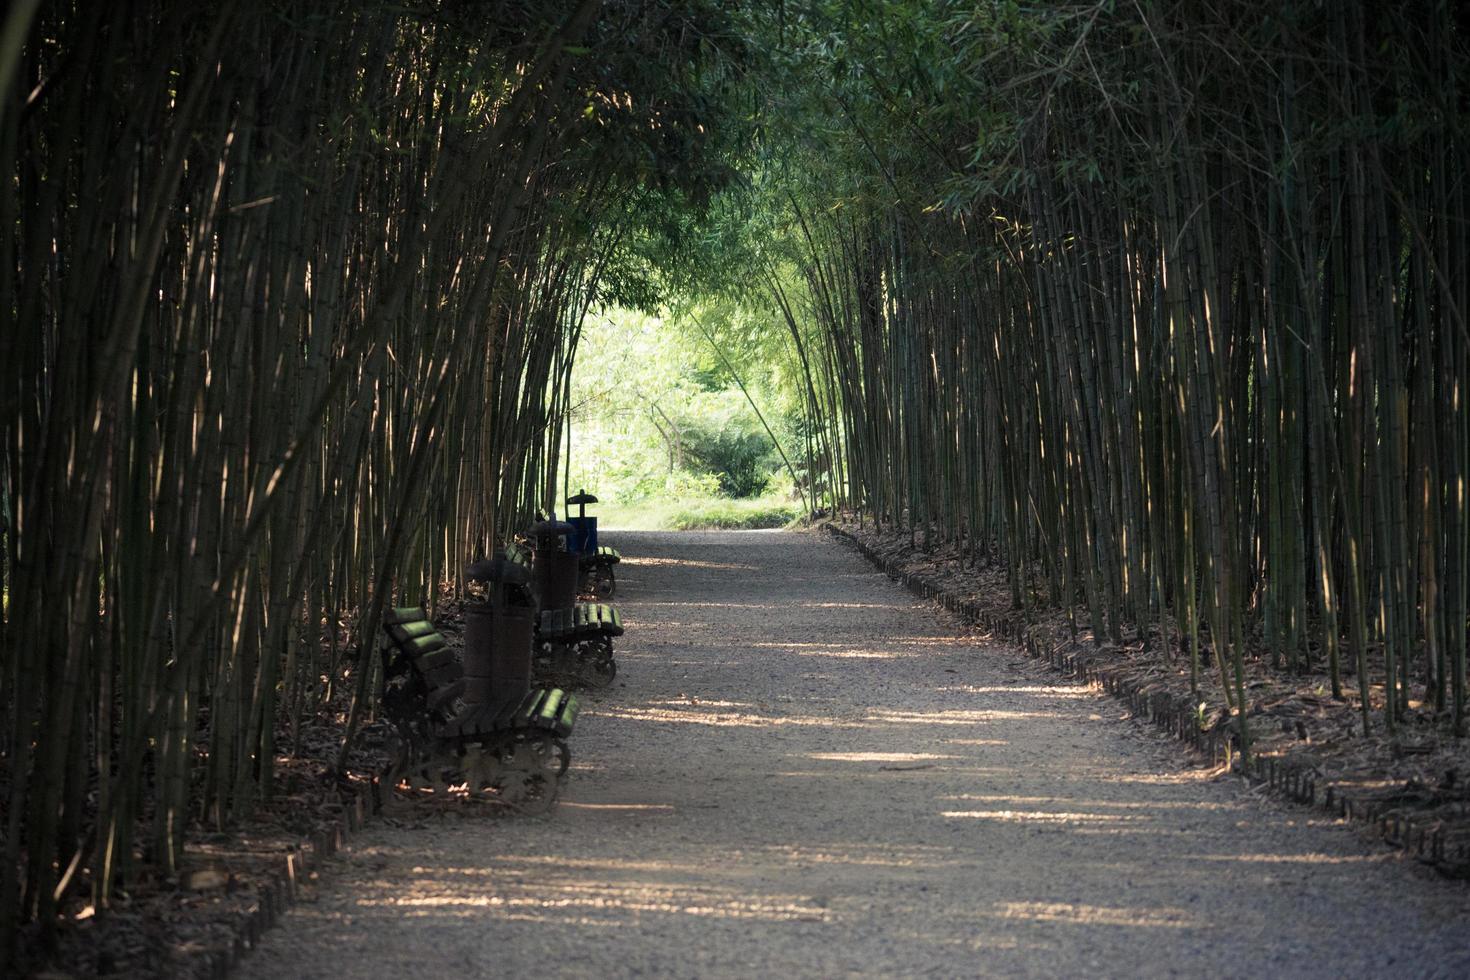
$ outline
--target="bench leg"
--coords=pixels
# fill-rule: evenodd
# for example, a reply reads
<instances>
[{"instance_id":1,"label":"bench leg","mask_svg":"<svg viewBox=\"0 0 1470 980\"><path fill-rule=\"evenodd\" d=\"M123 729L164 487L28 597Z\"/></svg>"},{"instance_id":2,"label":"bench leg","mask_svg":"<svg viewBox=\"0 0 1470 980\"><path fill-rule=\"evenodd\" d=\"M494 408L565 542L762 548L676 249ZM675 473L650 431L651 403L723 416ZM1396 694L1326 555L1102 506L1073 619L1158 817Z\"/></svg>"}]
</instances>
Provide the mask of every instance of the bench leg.
<instances>
[{"instance_id":1,"label":"bench leg","mask_svg":"<svg viewBox=\"0 0 1470 980\"><path fill-rule=\"evenodd\" d=\"M601 688L611 684L617 673L617 665L613 655L611 637L601 636L594 639L585 641L577 646L579 674L589 686Z\"/></svg>"},{"instance_id":2,"label":"bench leg","mask_svg":"<svg viewBox=\"0 0 1470 980\"><path fill-rule=\"evenodd\" d=\"M612 640L605 635L568 643L543 643L538 646L534 665L536 683L541 686L570 688L603 688L611 684L617 673L617 665L613 657Z\"/></svg>"},{"instance_id":3,"label":"bench leg","mask_svg":"<svg viewBox=\"0 0 1470 980\"><path fill-rule=\"evenodd\" d=\"M593 595L602 600L610 599L615 595L616 587L616 577L612 565L600 564L594 568Z\"/></svg>"},{"instance_id":4,"label":"bench leg","mask_svg":"<svg viewBox=\"0 0 1470 980\"><path fill-rule=\"evenodd\" d=\"M515 738L481 754L487 762L487 782L481 782L482 789L494 789L496 800L524 813L544 813L554 803L570 760L570 753L564 740L542 733ZM477 782L471 782L472 792Z\"/></svg>"},{"instance_id":5,"label":"bench leg","mask_svg":"<svg viewBox=\"0 0 1470 980\"><path fill-rule=\"evenodd\" d=\"M598 562L585 567L581 574L578 588L579 594L603 601L612 598L616 589L616 579L612 564Z\"/></svg>"}]
</instances>

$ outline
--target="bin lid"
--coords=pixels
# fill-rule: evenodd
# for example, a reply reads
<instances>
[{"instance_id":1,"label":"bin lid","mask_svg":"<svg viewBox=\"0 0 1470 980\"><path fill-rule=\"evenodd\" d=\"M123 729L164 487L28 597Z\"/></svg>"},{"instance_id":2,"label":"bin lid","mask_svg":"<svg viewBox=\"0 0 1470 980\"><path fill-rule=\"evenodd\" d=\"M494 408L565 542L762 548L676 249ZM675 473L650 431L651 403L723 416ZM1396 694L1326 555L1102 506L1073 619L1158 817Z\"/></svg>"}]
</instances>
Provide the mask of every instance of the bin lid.
<instances>
[{"instance_id":1,"label":"bin lid","mask_svg":"<svg viewBox=\"0 0 1470 980\"><path fill-rule=\"evenodd\" d=\"M581 505L597 503L599 502L596 496L585 491L585 489L579 489L578 493L570 497L566 501L568 505Z\"/></svg>"},{"instance_id":2,"label":"bin lid","mask_svg":"<svg viewBox=\"0 0 1470 980\"><path fill-rule=\"evenodd\" d=\"M495 557L490 559L481 559L466 566L465 577L470 580L497 584L524 585L529 582L529 572L523 565L511 561L502 553L497 553Z\"/></svg>"},{"instance_id":3,"label":"bin lid","mask_svg":"<svg viewBox=\"0 0 1470 980\"><path fill-rule=\"evenodd\" d=\"M539 539L571 534L574 530L573 526L567 522L556 520L543 520L530 525L529 532L532 537Z\"/></svg>"}]
</instances>

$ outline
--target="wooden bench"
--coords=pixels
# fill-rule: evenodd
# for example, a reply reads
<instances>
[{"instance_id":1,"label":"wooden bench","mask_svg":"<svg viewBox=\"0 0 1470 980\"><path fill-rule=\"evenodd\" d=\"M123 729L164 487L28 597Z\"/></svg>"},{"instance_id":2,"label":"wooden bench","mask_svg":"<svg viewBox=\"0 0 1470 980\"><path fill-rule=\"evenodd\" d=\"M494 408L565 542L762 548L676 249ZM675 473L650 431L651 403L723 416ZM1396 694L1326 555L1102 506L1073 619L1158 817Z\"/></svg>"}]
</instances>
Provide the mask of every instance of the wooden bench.
<instances>
[{"instance_id":1,"label":"wooden bench","mask_svg":"<svg viewBox=\"0 0 1470 980\"><path fill-rule=\"evenodd\" d=\"M386 611L383 624L389 643L383 648L384 682L381 700L385 719L393 726L397 739L381 781L393 788L406 780L411 788L445 791L462 786L472 796L497 800L523 810L544 810L554 801L569 765L570 752L566 742L572 731L578 709L577 698L558 688L535 689L497 702L465 704L463 669L456 652L433 626L424 607L396 607Z\"/></svg>"},{"instance_id":2,"label":"wooden bench","mask_svg":"<svg viewBox=\"0 0 1470 980\"><path fill-rule=\"evenodd\" d=\"M613 606L602 603L578 603L570 609L555 609L542 612L538 620L538 640L547 647L548 656L558 651L569 651L576 661L576 669L586 676L588 681L599 686L607 686L616 675L616 662L613 656L612 639L624 633L619 613Z\"/></svg>"},{"instance_id":3,"label":"wooden bench","mask_svg":"<svg viewBox=\"0 0 1470 980\"><path fill-rule=\"evenodd\" d=\"M620 552L609 546L597 546L594 550L582 554L580 559L581 573L580 591L584 594L594 596L600 599L610 598L616 593L616 576L614 567L621 561Z\"/></svg>"},{"instance_id":4,"label":"wooden bench","mask_svg":"<svg viewBox=\"0 0 1470 980\"><path fill-rule=\"evenodd\" d=\"M617 608L605 603L577 602L569 608L543 609L537 615L535 635L537 675L568 685L606 686L615 678L617 669L612 640L625 632ZM505 554L512 560L530 569L532 558L530 551L520 544L512 544Z\"/></svg>"}]
</instances>

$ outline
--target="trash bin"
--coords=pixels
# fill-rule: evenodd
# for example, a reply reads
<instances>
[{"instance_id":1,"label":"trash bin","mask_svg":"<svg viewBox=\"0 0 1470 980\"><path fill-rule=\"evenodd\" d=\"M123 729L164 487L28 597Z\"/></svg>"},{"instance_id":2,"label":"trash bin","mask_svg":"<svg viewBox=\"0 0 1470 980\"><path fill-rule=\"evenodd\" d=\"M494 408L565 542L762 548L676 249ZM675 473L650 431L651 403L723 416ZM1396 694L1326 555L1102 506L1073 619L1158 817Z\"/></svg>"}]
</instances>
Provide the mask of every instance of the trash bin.
<instances>
[{"instance_id":1,"label":"trash bin","mask_svg":"<svg viewBox=\"0 0 1470 980\"><path fill-rule=\"evenodd\" d=\"M566 503L569 508L575 506L579 508L579 514L574 517L569 514L567 520L574 528L570 550L583 557L595 555L598 547L597 536L597 517L586 515L586 505L598 502L598 498L581 488L577 494L567 499Z\"/></svg>"},{"instance_id":2,"label":"trash bin","mask_svg":"<svg viewBox=\"0 0 1470 980\"><path fill-rule=\"evenodd\" d=\"M566 543L573 531L572 525L563 521L547 520L534 523L529 530L533 543L533 562L532 585L542 611L572 608L576 603L580 565L579 556L567 550Z\"/></svg>"},{"instance_id":3,"label":"trash bin","mask_svg":"<svg viewBox=\"0 0 1470 980\"><path fill-rule=\"evenodd\" d=\"M571 550L578 555L580 564L578 590L581 594L593 596L600 600L610 599L615 594L616 578L613 568L621 559L615 549L598 547L598 518L586 514L586 505L598 502L598 498L583 489L567 500L568 507L576 506L580 510L577 516L568 516L568 521L573 527Z\"/></svg>"},{"instance_id":4,"label":"trash bin","mask_svg":"<svg viewBox=\"0 0 1470 980\"><path fill-rule=\"evenodd\" d=\"M520 701L531 688L532 644L536 610L528 588L529 575L523 567L498 554L493 558L475 562L466 568L466 579L484 587L484 598L466 604L463 661L465 684L463 699L468 705L498 706L512 700Z\"/></svg>"}]
</instances>

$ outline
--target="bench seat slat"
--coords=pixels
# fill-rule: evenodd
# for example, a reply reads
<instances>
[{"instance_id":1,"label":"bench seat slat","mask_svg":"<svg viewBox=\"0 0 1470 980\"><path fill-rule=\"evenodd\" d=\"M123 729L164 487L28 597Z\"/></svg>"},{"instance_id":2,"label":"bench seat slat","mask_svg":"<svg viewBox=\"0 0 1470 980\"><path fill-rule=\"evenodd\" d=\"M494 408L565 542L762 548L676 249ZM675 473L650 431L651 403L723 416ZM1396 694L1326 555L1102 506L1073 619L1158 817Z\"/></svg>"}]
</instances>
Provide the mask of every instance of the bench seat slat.
<instances>
[{"instance_id":1,"label":"bench seat slat","mask_svg":"<svg viewBox=\"0 0 1470 980\"><path fill-rule=\"evenodd\" d=\"M614 607L604 604L578 603L570 610L549 610L542 612L538 628L544 639L550 634L598 635L609 632L618 636L623 632L620 615Z\"/></svg>"},{"instance_id":2,"label":"bench seat slat","mask_svg":"<svg viewBox=\"0 0 1470 980\"><path fill-rule=\"evenodd\" d=\"M505 727L499 720L499 709L492 707L482 707L478 724L478 731L483 734L493 734L503 731Z\"/></svg>"},{"instance_id":3,"label":"bench seat slat","mask_svg":"<svg viewBox=\"0 0 1470 980\"><path fill-rule=\"evenodd\" d=\"M537 707L533 720L538 727L554 729L556 721L565 697L565 692L559 688L555 688L548 691Z\"/></svg>"},{"instance_id":4,"label":"bench seat slat","mask_svg":"<svg viewBox=\"0 0 1470 980\"><path fill-rule=\"evenodd\" d=\"M538 707L548 693L545 689L538 689L528 693L512 716L511 725L517 729L529 727Z\"/></svg>"},{"instance_id":5,"label":"bench seat slat","mask_svg":"<svg viewBox=\"0 0 1470 980\"><path fill-rule=\"evenodd\" d=\"M500 705L494 716L495 731L510 728L524 698L519 701L508 701Z\"/></svg>"},{"instance_id":6,"label":"bench seat slat","mask_svg":"<svg viewBox=\"0 0 1470 980\"><path fill-rule=\"evenodd\" d=\"M571 734L579 708L578 699L573 695L566 695L555 720L555 731L558 736L563 738Z\"/></svg>"},{"instance_id":7,"label":"bench seat slat","mask_svg":"<svg viewBox=\"0 0 1470 980\"><path fill-rule=\"evenodd\" d=\"M569 610L543 610L538 620L538 632L543 640L554 641L563 639L573 634L575 625Z\"/></svg>"},{"instance_id":8,"label":"bench seat slat","mask_svg":"<svg viewBox=\"0 0 1470 980\"><path fill-rule=\"evenodd\" d=\"M470 734L489 735L500 731L501 727L496 724L496 710L486 706L480 706L477 710L474 717L474 725Z\"/></svg>"}]
</instances>

